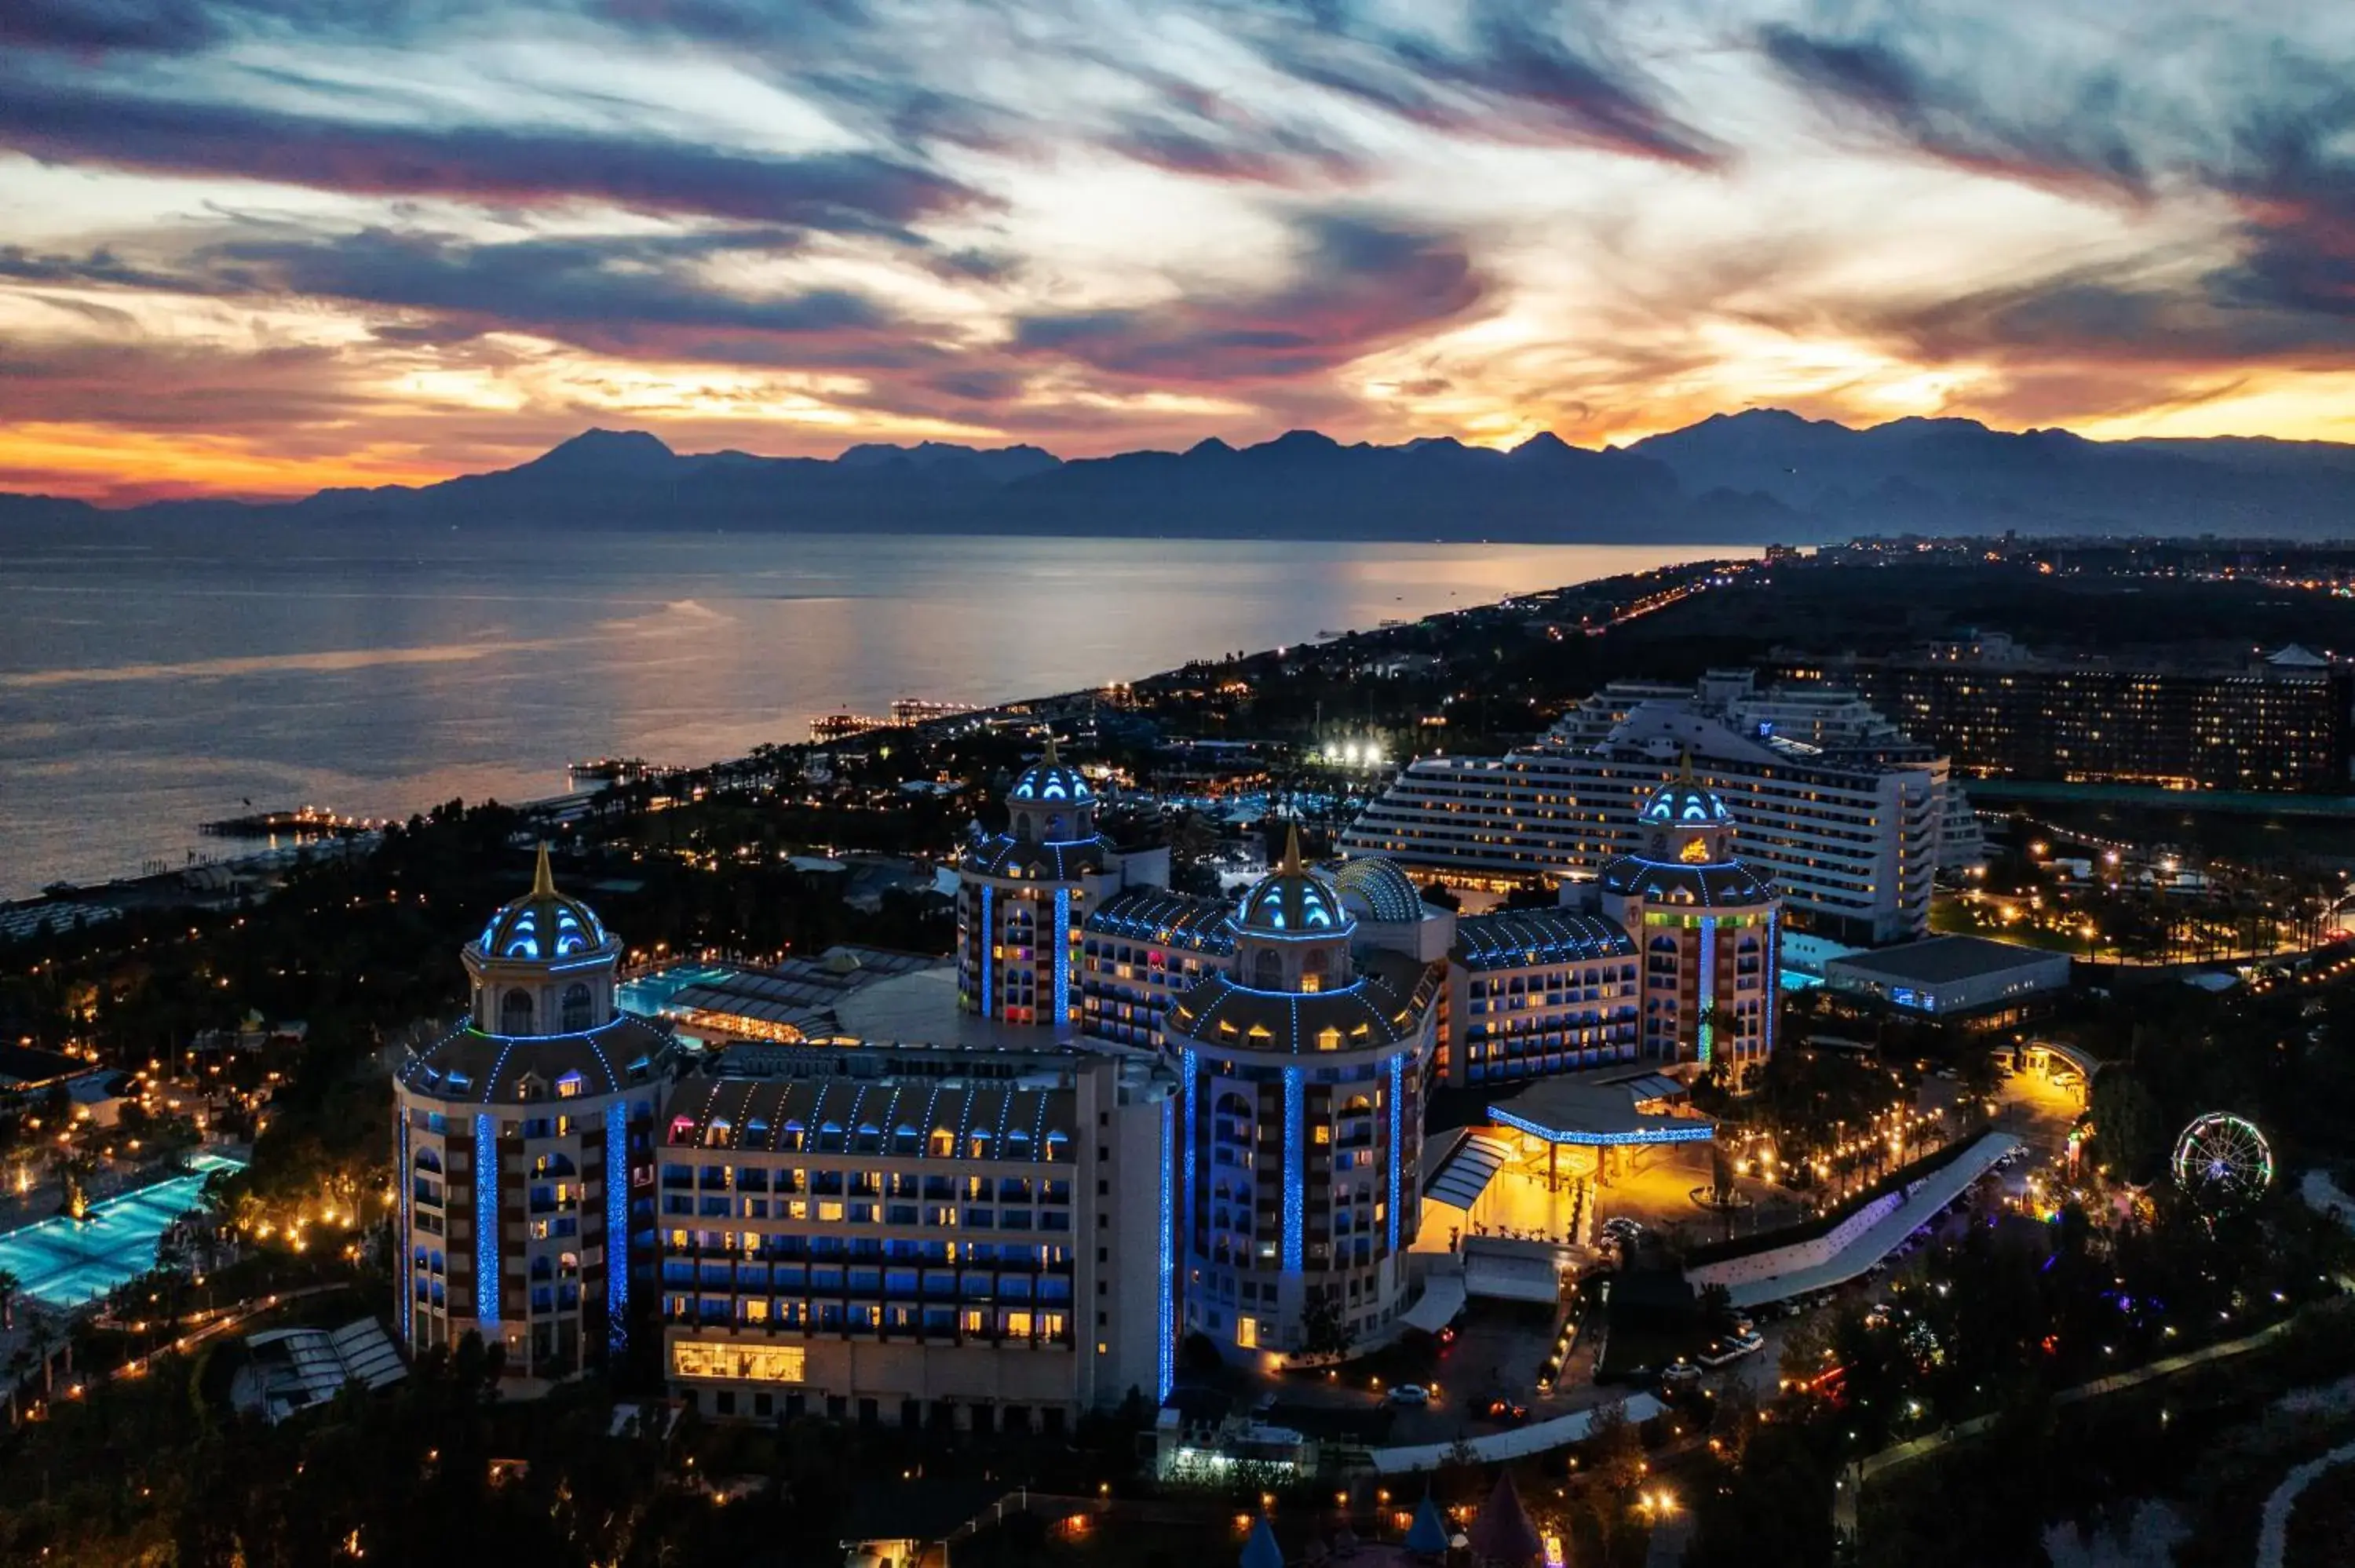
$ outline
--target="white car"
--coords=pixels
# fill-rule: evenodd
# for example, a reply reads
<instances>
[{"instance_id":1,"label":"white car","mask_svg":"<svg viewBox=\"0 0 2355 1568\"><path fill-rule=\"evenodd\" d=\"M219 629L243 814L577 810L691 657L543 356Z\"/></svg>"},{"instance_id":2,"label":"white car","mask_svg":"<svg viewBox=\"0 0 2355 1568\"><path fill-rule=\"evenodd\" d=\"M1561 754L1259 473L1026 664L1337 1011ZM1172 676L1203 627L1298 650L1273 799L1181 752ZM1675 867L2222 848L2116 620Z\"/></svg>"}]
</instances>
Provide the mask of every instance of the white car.
<instances>
[{"instance_id":1,"label":"white car","mask_svg":"<svg viewBox=\"0 0 2355 1568\"><path fill-rule=\"evenodd\" d=\"M1391 1391L1389 1397L1391 1404L1399 1405L1418 1406L1427 1405L1431 1401L1431 1394L1428 1389L1421 1385L1405 1384L1397 1386Z\"/></svg>"}]
</instances>

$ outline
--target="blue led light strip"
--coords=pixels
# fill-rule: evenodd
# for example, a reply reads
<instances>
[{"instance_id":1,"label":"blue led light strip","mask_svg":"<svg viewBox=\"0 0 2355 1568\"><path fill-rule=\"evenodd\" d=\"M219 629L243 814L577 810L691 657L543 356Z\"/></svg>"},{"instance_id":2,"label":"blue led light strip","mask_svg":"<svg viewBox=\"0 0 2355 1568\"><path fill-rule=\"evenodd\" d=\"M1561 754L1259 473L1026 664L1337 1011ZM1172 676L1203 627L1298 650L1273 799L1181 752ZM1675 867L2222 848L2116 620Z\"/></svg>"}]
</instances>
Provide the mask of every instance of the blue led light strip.
<instances>
[{"instance_id":1,"label":"blue led light strip","mask_svg":"<svg viewBox=\"0 0 2355 1568\"><path fill-rule=\"evenodd\" d=\"M618 1101L607 1107L605 1118L605 1261L609 1351L617 1357L625 1351L628 1334L630 1277L628 1235L629 1173L627 1155L627 1104Z\"/></svg>"},{"instance_id":2,"label":"blue led light strip","mask_svg":"<svg viewBox=\"0 0 2355 1568\"><path fill-rule=\"evenodd\" d=\"M1058 887L1055 895L1054 911L1053 1000L1055 1022L1059 1028L1069 1019L1071 928L1071 890Z\"/></svg>"},{"instance_id":3,"label":"blue led light strip","mask_svg":"<svg viewBox=\"0 0 2355 1568\"><path fill-rule=\"evenodd\" d=\"M1709 1141L1713 1136L1713 1123L1700 1122L1631 1132L1598 1132L1549 1128L1491 1106L1487 1110L1491 1120L1555 1144L1588 1147L1622 1146Z\"/></svg>"},{"instance_id":4,"label":"blue led light strip","mask_svg":"<svg viewBox=\"0 0 2355 1568\"><path fill-rule=\"evenodd\" d=\"M1159 1279L1156 1326L1156 1400L1167 1398L1174 1384L1177 1330L1174 1298L1176 1269L1175 1255L1175 1216L1172 1212L1173 1128L1177 1102L1174 1097L1165 1097L1162 1103L1160 1147L1157 1151L1160 1192Z\"/></svg>"},{"instance_id":5,"label":"blue led light strip","mask_svg":"<svg viewBox=\"0 0 2355 1568\"><path fill-rule=\"evenodd\" d=\"M1390 1061L1389 1146L1388 1244L1392 1256L1398 1253L1400 1232L1401 1173L1403 1158L1401 1147L1403 1055L1394 1055Z\"/></svg>"},{"instance_id":6,"label":"blue led light strip","mask_svg":"<svg viewBox=\"0 0 2355 1568\"><path fill-rule=\"evenodd\" d=\"M1284 1070L1284 1178L1282 1257L1284 1272L1295 1274L1303 1268L1305 1192L1305 1086L1302 1068L1289 1066Z\"/></svg>"},{"instance_id":7,"label":"blue led light strip","mask_svg":"<svg viewBox=\"0 0 2355 1568\"><path fill-rule=\"evenodd\" d=\"M1765 924L1766 938L1762 972L1764 983L1761 1022L1761 1043L1758 1055L1761 1062L1771 1056L1774 1047L1779 990L1779 946L1778 936L1779 908L1769 907Z\"/></svg>"},{"instance_id":8,"label":"blue led light strip","mask_svg":"<svg viewBox=\"0 0 2355 1568\"><path fill-rule=\"evenodd\" d=\"M993 988L996 943L996 934L993 925L993 891L986 884L980 888L980 944L976 960L980 969L979 1010L984 1017L993 1017Z\"/></svg>"},{"instance_id":9,"label":"blue led light strip","mask_svg":"<svg viewBox=\"0 0 2355 1568\"><path fill-rule=\"evenodd\" d=\"M486 1347L498 1338L501 1304L498 1188L500 1173L494 1118L486 1112L474 1117L475 1312Z\"/></svg>"},{"instance_id":10,"label":"blue led light strip","mask_svg":"<svg viewBox=\"0 0 2355 1568\"><path fill-rule=\"evenodd\" d=\"M1183 1118L1184 1123L1180 1145L1182 1159L1181 1215L1190 1254L1196 1209L1197 1088L1197 1054L1189 1047L1182 1051Z\"/></svg>"},{"instance_id":11,"label":"blue led light strip","mask_svg":"<svg viewBox=\"0 0 2355 1568\"><path fill-rule=\"evenodd\" d=\"M400 1323L404 1342L410 1342L413 1330L413 1306L416 1286L411 1249L412 1234L411 1209L413 1177L410 1146L410 1113L407 1107L397 1103L398 1136L397 1169L399 1217L399 1252L405 1277L400 1298Z\"/></svg>"},{"instance_id":12,"label":"blue led light strip","mask_svg":"<svg viewBox=\"0 0 2355 1568\"><path fill-rule=\"evenodd\" d=\"M1696 1038L1698 1060L1704 1068L1710 1065L1712 1054L1712 1023L1710 1016L1713 1002L1717 929L1715 920L1704 917L1700 931L1700 964Z\"/></svg>"}]
</instances>

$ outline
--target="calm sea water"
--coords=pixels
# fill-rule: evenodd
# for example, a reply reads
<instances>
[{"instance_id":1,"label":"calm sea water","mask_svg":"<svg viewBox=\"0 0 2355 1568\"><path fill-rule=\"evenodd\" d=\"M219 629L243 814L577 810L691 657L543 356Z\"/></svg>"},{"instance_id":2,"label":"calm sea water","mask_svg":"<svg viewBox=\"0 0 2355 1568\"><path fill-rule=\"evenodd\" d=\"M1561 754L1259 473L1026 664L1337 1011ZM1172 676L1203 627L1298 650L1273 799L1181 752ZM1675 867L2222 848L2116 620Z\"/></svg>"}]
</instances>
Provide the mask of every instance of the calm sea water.
<instances>
[{"instance_id":1,"label":"calm sea water","mask_svg":"<svg viewBox=\"0 0 2355 1568\"><path fill-rule=\"evenodd\" d=\"M804 740L810 715L837 707L875 712L900 694L985 703L1144 675L1204 654L1270 646L1687 558L1750 553L1728 546L1529 546L528 532L339 533L177 529L0 539L0 896L23 895L59 877L87 882L237 847L197 836L197 823L243 809L312 804L370 815L400 814L451 797L527 799L562 791L568 758L613 753L684 764L741 754L759 742Z\"/></svg>"}]
</instances>

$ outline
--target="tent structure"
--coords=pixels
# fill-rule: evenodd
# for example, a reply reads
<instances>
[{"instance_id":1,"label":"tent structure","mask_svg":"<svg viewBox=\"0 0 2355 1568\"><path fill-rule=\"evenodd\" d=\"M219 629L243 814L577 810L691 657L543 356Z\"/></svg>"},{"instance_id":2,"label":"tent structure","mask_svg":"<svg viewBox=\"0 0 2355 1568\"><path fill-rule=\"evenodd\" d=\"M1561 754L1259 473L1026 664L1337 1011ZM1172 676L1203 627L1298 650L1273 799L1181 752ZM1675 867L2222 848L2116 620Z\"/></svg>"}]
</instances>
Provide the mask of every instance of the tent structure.
<instances>
[{"instance_id":1,"label":"tent structure","mask_svg":"<svg viewBox=\"0 0 2355 1568\"><path fill-rule=\"evenodd\" d=\"M1543 1560L1543 1541L1528 1515L1508 1472L1500 1475L1497 1487L1467 1532L1469 1546L1476 1562L1500 1568L1533 1568Z\"/></svg>"},{"instance_id":2,"label":"tent structure","mask_svg":"<svg viewBox=\"0 0 2355 1568\"><path fill-rule=\"evenodd\" d=\"M1284 1568L1285 1560L1268 1520L1263 1517L1256 1521L1240 1556L1239 1568Z\"/></svg>"},{"instance_id":3,"label":"tent structure","mask_svg":"<svg viewBox=\"0 0 2355 1568\"><path fill-rule=\"evenodd\" d=\"M1448 1546L1448 1536L1444 1519L1433 1499L1426 1494L1418 1508L1412 1525L1403 1541L1404 1549L1412 1555L1437 1557L1444 1554Z\"/></svg>"}]
</instances>

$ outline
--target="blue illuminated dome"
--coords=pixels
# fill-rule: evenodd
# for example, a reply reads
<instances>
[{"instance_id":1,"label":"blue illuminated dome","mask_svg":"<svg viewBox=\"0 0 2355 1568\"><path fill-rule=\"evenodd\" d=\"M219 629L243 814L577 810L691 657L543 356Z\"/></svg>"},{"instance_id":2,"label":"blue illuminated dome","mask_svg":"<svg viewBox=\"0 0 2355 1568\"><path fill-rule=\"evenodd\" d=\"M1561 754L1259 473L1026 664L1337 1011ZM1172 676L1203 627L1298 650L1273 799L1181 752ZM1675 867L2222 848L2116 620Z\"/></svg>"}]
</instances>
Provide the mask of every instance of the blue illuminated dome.
<instances>
[{"instance_id":1,"label":"blue illuminated dome","mask_svg":"<svg viewBox=\"0 0 2355 1568\"><path fill-rule=\"evenodd\" d=\"M1054 738L1050 734L1040 760L1022 773L1008 793L1009 800L1026 802L1074 802L1092 800L1092 791L1079 771L1059 762Z\"/></svg>"},{"instance_id":2,"label":"blue illuminated dome","mask_svg":"<svg viewBox=\"0 0 2355 1568\"><path fill-rule=\"evenodd\" d=\"M1336 885L1306 869L1300 860L1297 825L1290 829L1286 853L1278 868L1256 883L1245 895L1237 917L1239 927L1247 931L1275 932L1295 935L1313 934L1341 935L1354 925Z\"/></svg>"},{"instance_id":3,"label":"blue illuminated dome","mask_svg":"<svg viewBox=\"0 0 2355 1568\"><path fill-rule=\"evenodd\" d=\"M545 844L539 850L533 887L529 892L502 907L487 923L478 939L478 949L485 959L542 961L560 959L600 950L609 942L608 935L593 911L585 904L557 892L553 883Z\"/></svg>"},{"instance_id":4,"label":"blue illuminated dome","mask_svg":"<svg viewBox=\"0 0 2355 1568\"><path fill-rule=\"evenodd\" d=\"M1731 825L1734 819L1720 796L1692 779L1689 768L1683 776L1656 790L1640 811L1641 820L1647 823L1668 826L1695 826Z\"/></svg>"}]
</instances>

